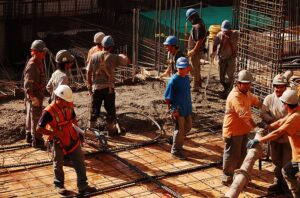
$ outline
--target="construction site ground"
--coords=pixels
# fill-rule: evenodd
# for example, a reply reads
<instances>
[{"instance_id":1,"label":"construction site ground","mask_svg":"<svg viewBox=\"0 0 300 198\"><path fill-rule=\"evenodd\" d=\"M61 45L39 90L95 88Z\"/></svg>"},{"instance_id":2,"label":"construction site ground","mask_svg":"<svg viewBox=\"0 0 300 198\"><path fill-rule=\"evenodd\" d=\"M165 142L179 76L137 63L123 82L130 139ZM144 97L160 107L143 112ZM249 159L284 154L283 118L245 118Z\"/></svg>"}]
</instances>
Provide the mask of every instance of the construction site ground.
<instances>
[{"instance_id":1,"label":"construction site ground","mask_svg":"<svg viewBox=\"0 0 300 198\"><path fill-rule=\"evenodd\" d=\"M173 159L170 154L171 145L169 139L173 131L173 122L167 111L167 107L164 103L163 98L165 83L157 80L147 80L128 85L116 87L116 103L119 122L122 129L126 132L119 136L108 138L107 150L97 149L98 143L93 147L84 142L83 149L86 155L86 163L88 180L91 186L96 187L98 191L92 197L173 197L166 189L184 197L222 197L229 188L221 183L223 146L221 130L225 106L225 101L218 96L222 90L217 81L217 70L211 70L206 97L203 89L199 94L192 93L193 107L193 126L184 143L184 154L189 158L185 160ZM32 148L25 144L24 140L25 134L24 130L25 116L24 104L23 100L11 100L0 105L0 188L0 197L59 197L53 186L53 172L50 152ZM262 162L262 171L256 162L251 177L251 181L239 197L276 197L267 193L267 187L274 182L273 165L269 162ZM89 107L90 99L86 91L74 93L74 103L80 126L86 129L89 113ZM68 196L76 196L77 191L76 184L76 173L68 161L64 167L65 175L65 186L70 192ZM149 118L153 118L165 130L164 134ZM206 77L209 70L209 65L205 65L203 69ZM99 126L103 122L99 119ZM203 88L204 87L206 78L204 78ZM46 98L43 105L47 104Z\"/></svg>"}]
</instances>

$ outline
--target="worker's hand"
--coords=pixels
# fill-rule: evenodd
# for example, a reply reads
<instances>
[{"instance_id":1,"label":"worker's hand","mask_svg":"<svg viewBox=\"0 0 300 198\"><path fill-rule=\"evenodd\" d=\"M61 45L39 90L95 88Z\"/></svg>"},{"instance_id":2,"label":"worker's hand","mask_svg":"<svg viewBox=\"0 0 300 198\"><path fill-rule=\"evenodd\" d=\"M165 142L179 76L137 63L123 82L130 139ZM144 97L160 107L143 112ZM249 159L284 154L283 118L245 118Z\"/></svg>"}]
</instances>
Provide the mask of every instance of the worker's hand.
<instances>
[{"instance_id":1,"label":"worker's hand","mask_svg":"<svg viewBox=\"0 0 300 198\"><path fill-rule=\"evenodd\" d=\"M261 142L257 139L253 139L253 140L248 141L247 146L248 149L254 148L256 144L259 144Z\"/></svg>"},{"instance_id":2,"label":"worker's hand","mask_svg":"<svg viewBox=\"0 0 300 198\"><path fill-rule=\"evenodd\" d=\"M192 50L188 51L187 56L190 57L194 56L196 52L195 51L193 48Z\"/></svg>"},{"instance_id":3,"label":"worker's hand","mask_svg":"<svg viewBox=\"0 0 300 198\"><path fill-rule=\"evenodd\" d=\"M37 97L32 97L31 100L33 106L35 107L39 107L40 106L40 102Z\"/></svg>"},{"instance_id":4,"label":"worker's hand","mask_svg":"<svg viewBox=\"0 0 300 198\"><path fill-rule=\"evenodd\" d=\"M175 110L171 111L171 113L172 119L177 120L177 119L179 116L179 111L178 110Z\"/></svg>"},{"instance_id":5,"label":"worker's hand","mask_svg":"<svg viewBox=\"0 0 300 198\"><path fill-rule=\"evenodd\" d=\"M214 60L215 56L216 56L216 52L212 52L210 55L210 59L213 60Z\"/></svg>"}]
</instances>

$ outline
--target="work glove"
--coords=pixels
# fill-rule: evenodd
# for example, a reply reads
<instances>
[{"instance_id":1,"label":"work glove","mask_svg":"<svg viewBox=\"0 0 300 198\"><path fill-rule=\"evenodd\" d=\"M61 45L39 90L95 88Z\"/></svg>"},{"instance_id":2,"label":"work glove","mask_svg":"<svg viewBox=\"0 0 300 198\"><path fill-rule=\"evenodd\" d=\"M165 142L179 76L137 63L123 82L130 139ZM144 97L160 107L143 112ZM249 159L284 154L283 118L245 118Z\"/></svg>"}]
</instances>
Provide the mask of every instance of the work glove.
<instances>
[{"instance_id":1,"label":"work glove","mask_svg":"<svg viewBox=\"0 0 300 198\"><path fill-rule=\"evenodd\" d=\"M253 140L248 141L247 146L248 149L254 148L256 144L259 144L261 142L257 139L253 139Z\"/></svg>"},{"instance_id":2,"label":"work glove","mask_svg":"<svg viewBox=\"0 0 300 198\"><path fill-rule=\"evenodd\" d=\"M192 50L188 51L187 56L190 57L194 56L196 52L195 51L193 48Z\"/></svg>"},{"instance_id":3,"label":"work glove","mask_svg":"<svg viewBox=\"0 0 300 198\"><path fill-rule=\"evenodd\" d=\"M32 97L31 100L33 106L35 107L39 107L40 105L40 103L37 97Z\"/></svg>"}]
</instances>

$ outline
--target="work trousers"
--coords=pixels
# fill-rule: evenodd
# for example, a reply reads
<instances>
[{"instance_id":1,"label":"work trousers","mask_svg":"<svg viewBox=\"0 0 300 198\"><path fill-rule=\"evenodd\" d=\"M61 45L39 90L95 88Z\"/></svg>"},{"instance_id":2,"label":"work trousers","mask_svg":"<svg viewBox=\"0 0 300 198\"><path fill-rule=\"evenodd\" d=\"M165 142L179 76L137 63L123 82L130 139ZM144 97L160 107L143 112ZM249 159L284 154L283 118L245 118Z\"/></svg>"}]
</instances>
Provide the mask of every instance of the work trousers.
<instances>
[{"instance_id":1,"label":"work trousers","mask_svg":"<svg viewBox=\"0 0 300 198\"><path fill-rule=\"evenodd\" d=\"M223 164L223 174L222 181L226 182L231 181L235 170L239 168L241 165L246 155L247 151L246 144L247 146L248 137L247 139L247 134L238 136L233 136L230 138L224 138L225 146L224 144Z\"/></svg>"},{"instance_id":2,"label":"work trousers","mask_svg":"<svg viewBox=\"0 0 300 198\"><path fill-rule=\"evenodd\" d=\"M77 175L77 187L79 191L85 190L87 186L88 186L86 172L86 168L84 162L84 155L81 148L80 144L74 151L67 155L69 156ZM64 187L64 173L63 169L64 159L64 155L63 151L58 144L54 142L53 147L54 145L54 157L53 161L54 177L54 185L58 187Z\"/></svg>"},{"instance_id":3,"label":"work trousers","mask_svg":"<svg viewBox=\"0 0 300 198\"><path fill-rule=\"evenodd\" d=\"M25 129L26 133L31 133L32 137L33 140L37 139L42 140L42 134L40 133L36 133L36 129L40 116L41 118L43 108L42 104L43 102L43 98L38 98L39 102L41 105L37 107L32 105L31 101L26 100L26 120Z\"/></svg>"},{"instance_id":4,"label":"work trousers","mask_svg":"<svg viewBox=\"0 0 300 198\"><path fill-rule=\"evenodd\" d=\"M105 89L96 89L92 95L91 102L92 103L90 111L90 122L95 122L99 116L100 115L100 111L102 104L103 100L104 102L104 107L107 113L107 118L106 118L108 123L113 123L116 119L115 97L115 93L114 88L110 94L109 92L109 88L105 88Z\"/></svg>"},{"instance_id":5,"label":"work trousers","mask_svg":"<svg viewBox=\"0 0 300 198\"><path fill-rule=\"evenodd\" d=\"M201 87L201 82L202 84L201 77L201 59L203 55L203 51L198 51L191 57L190 58L190 63L192 68L191 73L191 74L193 77L193 85L192 83L193 90L199 90Z\"/></svg>"},{"instance_id":6,"label":"work trousers","mask_svg":"<svg viewBox=\"0 0 300 198\"><path fill-rule=\"evenodd\" d=\"M271 157L272 161L275 166L274 170L275 178L274 183L276 183L280 185L281 186L286 186L286 184L282 174L282 169L286 163L287 164L290 161L292 157L291 154L291 147L289 142L285 143L280 143L273 141L270 142L271 153Z\"/></svg>"},{"instance_id":7,"label":"work trousers","mask_svg":"<svg viewBox=\"0 0 300 198\"><path fill-rule=\"evenodd\" d=\"M297 173L298 173L300 169L299 167L300 163L298 162L293 162L289 161L282 169L282 174L294 198L299 198L300 196L299 180L298 182L297 180Z\"/></svg>"},{"instance_id":8,"label":"work trousers","mask_svg":"<svg viewBox=\"0 0 300 198\"><path fill-rule=\"evenodd\" d=\"M186 115L188 116L179 116L176 121L175 124L175 128L173 136L173 142L171 150L171 153L174 154L180 152L181 152L187 132L188 132L191 130L192 124L192 116L190 115Z\"/></svg>"},{"instance_id":9,"label":"work trousers","mask_svg":"<svg viewBox=\"0 0 300 198\"><path fill-rule=\"evenodd\" d=\"M235 58L223 59L219 58L219 72L220 82L223 86L224 87L224 91L227 91L232 87L234 79L234 74L236 66L236 60Z\"/></svg>"}]
</instances>

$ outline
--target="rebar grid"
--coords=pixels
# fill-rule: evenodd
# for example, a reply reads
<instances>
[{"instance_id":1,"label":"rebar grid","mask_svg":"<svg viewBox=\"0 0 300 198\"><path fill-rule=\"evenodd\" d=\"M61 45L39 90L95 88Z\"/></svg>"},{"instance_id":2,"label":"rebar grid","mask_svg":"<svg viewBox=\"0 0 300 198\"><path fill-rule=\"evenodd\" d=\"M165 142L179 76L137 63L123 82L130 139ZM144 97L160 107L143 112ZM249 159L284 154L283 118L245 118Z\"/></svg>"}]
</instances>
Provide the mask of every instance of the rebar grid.
<instances>
[{"instance_id":1,"label":"rebar grid","mask_svg":"<svg viewBox=\"0 0 300 198\"><path fill-rule=\"evenodd\" d=\"M282 32L284 25L284 0L241 0L239 3L239 16L240 39L238 45L238 55L237 62L239 70L246 69L252 73L255 79L255 83L253 83L253 91L262 99L271 92L271 82L274 76L281 71L282 63L283 39Z\"/></svg>"}]
</instances>

